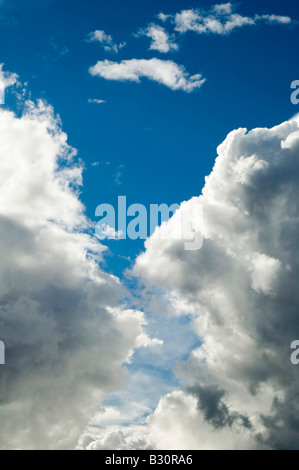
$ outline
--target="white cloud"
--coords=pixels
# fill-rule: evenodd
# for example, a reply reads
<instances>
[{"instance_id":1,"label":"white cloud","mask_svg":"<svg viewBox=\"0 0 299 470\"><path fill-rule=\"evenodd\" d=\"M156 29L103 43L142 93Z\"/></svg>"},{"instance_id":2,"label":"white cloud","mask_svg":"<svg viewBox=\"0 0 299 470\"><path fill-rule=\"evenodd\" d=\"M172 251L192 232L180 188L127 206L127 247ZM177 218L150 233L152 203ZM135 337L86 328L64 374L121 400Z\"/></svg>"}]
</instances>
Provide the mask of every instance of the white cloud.
<instances>
[{"instance_id":1,"label":"white cloud","mask_svg":"<svg viewBox=\"0 0 299 470\"><path fill-rule=\"evenodd\" d=\"M147 60L143 59L138 59L124 60L119 63L106 60L97 62L97 64L89 69L89 71L92 76L98 76L108 80L140 82L140 78L144 77L162 84L173 90L182 90L187 92L191 92L196 89L201 87L206 80L199 74L191 76L185 71L184 67L177 64L171 61L165 61L155 58Z\"/></svg>"},{"instance_id":2,"label":"white cloud","mask_svg":"<svg viewBox=\"0 0 299 470\"><path fill-rule=\"evenodd\" d=\"M155 24L152 24L145 29L139 31L139 35L144 35L151 39L150 50L156 50L162 53L169 53L167 52L178 50L178 45L174 41L174 37L169 35L165 29L160 26Z\"/></svg>"},{"instance_id":3,"label":"white cloud","mask_svg":"<svg viewBox=\"0 0 299 470\"><path fill-rule=\"evenodd\" d=\"M292 20L291 18L287 16L283 16L277 15L271 14L273 15L256 15L255 18L257 20L265 21L267 23L272 24L270 23L283 24L289 24L293 21Z\"/></svg>"},{"instance_id":4,"label":"white cloud","mask_svg":"<svg viewBox=\"0 0 299 470\"><path fill-rule=\"evenodd\" d=\"M88 99L88 103L93 104L103 104L107 102L105 100L97 99Z\"/></svg>"},{"instance_id":5,"label":"white cloud","mask_svg":"<svg viewBox=\"0 0 299 470\"><path fill-rule=\"evenodd\" d=\"M164 450L164 449L175 450L193 450L197 449L204 450L225 450L229 449L236 450L256 448L256 444L250 432L250 430L242 425L242 421L235 420L230 427L222 427L216 428L204 418L203 414L199 412L197 398L189 394L179 390L163 397L152 416L150 416L148 425L149 429L148 443L153 442L155 449Z\"/></svg>"},{"instance_id":6,"label":"white cloud","mask_svg":"<svg viewBox=\"0 0 299 470\"><path fill-rule=\"evenodd\" d=\"M101 271L99 265L103 248L92 234L92 225L84 214L84 208L78 197L78 187L82 179L82 166L76 158L76 153L67 143L67 135L62 132L59 119L54 117L52 109L41 101L37 106L30 101L21 117L0 108L0 230L1 234L0 257L0 333L6 347L6 365L1 367L0 382L0 445L2 449L67 449L75 447L78 439L89 420L99 408L106 394L123 386L127 380L122 364L131 358L135 348L156 344L143 331L144 318L143 313L117 306L118 300L126 294L118 279Z\"/></svg>"},{"instance_id":7,"label":"white cloud","mask_svg":"<svg viewBox=\"0 0 299 470\"><path fill-rule=\"evenodd\" d=\"M213 7L212 10L213 11L217 14L231 14L233 9L233 8L232 4L228 2L229 3L222 4L218 4Z\"/></svg>"},{"instance_id":8,"label":"white cloud","mask_svg":"<svg viewBox=\"0 0 299 470\"><path fill-rule=\"evenodd\" d=\"M175 30L181 33L185 33L188 31L193 31L199 34L212 34L225 35L230 33L234 30L246 26L255 25L261 22L269 24L289 24L293 21L290 17L271 14L269 15L256 15L253 17L244 16L234 12L236 6L229 3L212 6L209 10L199 9L186 9L174 15L159 14L159 19L164 22L170 19L175 25Z\"/></svg>"},{"instance_id":9,"label":"white cloud","mask_svg":"<svg viewBox=\"0 0 299 470\"><path fill-rule=\"evenodd\" d=\"M100 166L100 165L104 166L108 166L112 163L108 162L106 162L100 161L102 162L98 161L96 161L92 163L91 166L96 167Z\"/></svg>"},{"instance_id":10,"label":"white cloud","mask_svg":"<svg viewBox=\"0 0 299 470\"><path fill-rule=\"evenodd\" d=\"M110 227L107 223L105 226L104 224L102 231L99 235L100 235L101 239L105 239L105 238L109 239L113 239L118 240L124 234L123 231L117 231L112 227ZM95 165L93 166L97 166L99 165Z\"/></svg>"},{"instance_id":11,"label":"white cloud","mask_svg":"<svg viewBox=\"0 0 299 470\"><path fill-rule=\"evenodd\" d=\"M168 15L161 12L161 14L160 12L157 16L162 22L166 22L171 16L172 15Z\"/></svg>"},{"instance_id":12,"label":"white cloud","mask_svg":"<svg viewBox=\"0 0 299 470\"><path fill-rule=\"evenodd\" d=\"M4 64L0 64L0 105L4 104L5 98L5 89L16 84L18 79L18 75L14 73L6 72L3 71L3 68Z\"/></svg>"},{"instance_id":13,"label":"white cloud","mask_svg":"<svg viewBox=\"0 0 299 470\"><path fill-rule=\"evenodd\" d=\"M297 250L299 225L298 186L299 115L271 129L259 128L249 132L242 128L231 132L219 147L215 165L198 200L204 206L204 245L197 253L184 251L183 242L152 237L146 243L146 250L137 260L134 272L148 286L154 286L167 292L175 315L192 315L193 327L201 343L193 351L187 361L178 364L176 374L185 385L183 390L165 396L148 422L149 437L156 448L247 448L298 449L299 427L299 416L296 398L299 385L298 375L290 360L290 343L297 338L299 327L298 315L299 303L297 281L299 274ZM168 223L176 223L174 216ZM192 204L192 200L182 204Z\"/></svg>"},{"instance_id":14,"label":"white cloud","mask_svg":"<svg viewBox=\"0 0 299 470\"><path fill-rule=\"evenodd\" d=\"M91 42L97 42L101 43L104 48L105 51L110 52L118 53L120 49L122 49L126 44L125 42L119 44L115 43L111 35L107 35L103 30L96 30L93 32L89 33L88 37L88 41Z\"/></svg>"}]
</instances>

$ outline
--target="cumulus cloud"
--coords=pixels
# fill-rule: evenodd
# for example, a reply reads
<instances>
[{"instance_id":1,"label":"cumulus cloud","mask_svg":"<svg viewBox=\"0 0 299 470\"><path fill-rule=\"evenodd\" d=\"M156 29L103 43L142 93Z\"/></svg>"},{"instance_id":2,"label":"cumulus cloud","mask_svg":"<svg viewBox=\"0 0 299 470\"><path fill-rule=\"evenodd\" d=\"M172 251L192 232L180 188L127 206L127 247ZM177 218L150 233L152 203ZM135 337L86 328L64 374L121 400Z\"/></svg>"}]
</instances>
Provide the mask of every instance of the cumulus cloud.
<instances>
[{"instance_id":1,"label":"cumulus cloud","mask_svg":"<svg viewBox=\"0 0 299 470\"><path fill-rule=\"evenodd\" d=\"M178 364L176 374L184 385L183 389L161 398L159 405L148 421L149 435L154 447L178 449L205 448L251 448L298 449L299 435L299 415L297 401L299 378L296 367L290 361L290 345L299 333L299 300L297 282L299 274L299 260L297 254L299 207L298 179L299 163L299 115L271 129L259 128L249 131L242 128L232 131L218 148L218 155L212 173L208 176L201 196L195 198L204 208L204 244L198 252L185 252L183 241L164 240L154 237L147 240L145 252L138 257L134 272L148 286L155 286L167 292L175 315L191 315L194 329L202 345L195 348L187 361ZM194 203L194 199L182 204L181 210ZM179 220L174 216L167 223L172 224Z\"/></svg>"},{"instance_id":2,"label":"cumulus cloud","mask_svg":"<svg viewBox=\"0 0 299 470\"><path fill-rule=\"evenodd\" d=\"M5 449L67 449L75 446L81 433L107 393L122 387L127 380L122 364L131 359L135 348L156 345L143 331L144 315L138 311L118 306L124 291L118 279L101 271L99 265L103 248L93 235L93 227L84 214L84 208L78 197L78 188L82 180L82 164L76 158L76 153L67 143L67 135L62 132L60 123L49 106L42 102L36 105L29 101L20 118L5 109L0 109L0 230L1 234L0 257L0 336L6 347L6 366L1 366L0 381L0 448Z\"/></svg>"},{"instance_id":3,"label":"cumulus cloud","mask_svg":"<svg viewBox=\"0 0 299 470\"><path fill-rule=\"evenodd\" d=\"M146 36L151 39L150 50L156 50L162 53L169 53L167 52L178 50L178 46L175 42L174 37L169 35L167 31L161 26L154 24L152 24L146 28L139 31L138 35L142 35Z\"/></svg>"},{"instance_id":4,"label":"cumulus cloud","mask_svg":"<svg viewBox=\"0 0 299 470\"><path fill-rule=\"evenodd\" d=\"M145 438L141 437L138 429L136 429L135 432L131 432L129 436L126 436L123 432L119 430L113 431L106 433L100 438L95 438L91 435L85 437L85 440L82 441L80 449L83 449L91 451L108 450L115 450L119 451L124 450L147 450L148 446L147 435Z\"/></svg>"},{"instance_id":5,"label":"cumulus cloud","mask_svg":"<svg viewBox=\"0 0 299 470\"><path fill-rule=\"evenodd\" d=\"M242 419L228 418L229 424L223 426L219 425L218 420L225 419L222 413L229 415L229 412L224 405L225 412L218 410L219 416L216 417L216 424L211 420L206 419L206 412L199 407L197 398L191 394L185 393L182 391L177 391L163 397L153 415L150 416L148 426L150 431L148 439L148 442L153 442L156 449L185 450L192 450L196 449L205 450L210 450L217 449L222 450L231 449L235 450L255 448L255 442L251 435L249 426L244 426ZM214 396L207 393L207 400L213 400Z\"/></svg>"},{"instance_id":6,"label":"cumulus cloud","mask_svg":"<svg viewBox=\"0 0 299 470\"><path fill-rule=\"evenodd\" d=\"M145 59L138 59L124 60L119 63L106 60L97 62L97 64L89 69L89 73L93 76L98 76L106 79L107 80L140 82L140 78L144 77L164 85L173 90L182 90L186 92L191 92L202 86L205 80L200 74L198 74L191 76L188 74L183 66L178 65L172 61L165 61L155 58L147 60Z\"/></svg>"},{"instance_id":7,"label":"cumulus cloud","mask_svg":"<svg viewBox=\"0 0 299 470\"><path fill-rule=\"evenodd\" d=\"M115 43L111 35L107 35L103 30L96 30L93 32L89 33L88 37L88 41L91 42L99 42L103 47L105 51L110 52L118 53L120 49L122 49L126 44L125 42L119 44Z\"/></svg>"},{"instance_id":8,"label":"cumulus cloud","mask_svg":"<svg viewBox=\"0 0 299 470\"><path fill-rule=\"evenodd\" d=\"M181 33L185 33L188 31L193 31L199 34L213 34L224 35L229 34L234 30L242 27L255 25L259 23L276 24L289 24L293 21L290 17L271 14L269 15L256 15L253 17L244 16L235 12L235 6L230 3L226 3L213 6L209 10L199 9L192 9L184 10L174 15L166 15L160 12L159 16L160 20L164 22L170 19L175 25L175 30Z\"/></svg>"}]
</instances>

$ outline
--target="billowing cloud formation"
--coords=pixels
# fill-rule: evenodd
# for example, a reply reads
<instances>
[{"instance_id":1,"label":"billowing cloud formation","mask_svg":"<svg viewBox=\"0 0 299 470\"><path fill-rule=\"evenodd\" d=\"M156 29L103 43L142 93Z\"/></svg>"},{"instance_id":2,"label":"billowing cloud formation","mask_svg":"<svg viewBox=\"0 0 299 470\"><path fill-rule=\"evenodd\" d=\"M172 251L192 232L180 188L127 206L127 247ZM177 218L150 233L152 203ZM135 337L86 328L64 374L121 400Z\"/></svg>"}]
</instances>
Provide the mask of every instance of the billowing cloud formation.
<instances>
[{"instance_id":1,"label":"billowing cloud formation","mask_svg":"<svg viewBox=\"0 0 299 470\"><path fill-rule=\"evenodd\" d=\"M188 389L180 399L189 403L190 413L196 414L195 421L190 418L182 430L182 445L188 445L188 438L197 434L199 448L202 441L200 426L194 426L198 419L208 422L212 433L214 428L226 430L231 437L228 447L235 446L234 429L237 425L251 439L241 445L252 446L252 437L261 444L276 448L298 448L299 416L296 401L299 379L297 371L290 361L290 343L299 334L299 298L296 283L299 273L299 267L296 251L298 235L298 217L299 117L295 118L272 129L256 129L248 133L243 129L234 130L219 148L215 166L199 199L204 208L204 231L205 239L203 247L195 256L185 251L179 242L151 240L147 242L146 251L137 261L135 272L149 282L171 291L173 307L177 312L193 314L194 327L203 345L193 352L189 361L179 367L179 374L187 384ZM153 427L160 416L166 419L169 408L163 403L172 399L166 397L152 418ZM214 434L213 447L222 448L223 442L221 435L217 441ZM184 405L175 400L175 413L181 414ZM191 407L189 394L196 400L196 406Z\"/></svg>"},{"instance_id":2,"label":"billowing cloud formation","mask_svg":"<svg viewBox=\"0 0 299 470\"><path fill-rule=\"evenodd\" d=\"M186 92L191 92L196 89L201 87L206 80L199 74L191 76L186 72L183 66L178 65L172 61L165 61L155 58L147 60L145 59L138 59L124 60L119 63L106 60L97 62L97 64L89 69L90 74L93 76L98 76L108 80L123 81L128 81L139 82L140 78L144 77L162 84L173 90L182 90Z\"/></svg>"},{"instance_id":3,"label":"billowing cloud formation","mask_svg":"<svg viewBox=\"0 0 299 470\"><path fill-rule=\"evenodd\" d=\"M297 282L299 275L299 259L297 253L299 230L299 192L298 185L299 163L299 115L271 129L259 128L249 132L241 128L231 132L219 147L215 165L200 196L196 200L204 206L204 245L198 252L185 252L183 241L165 240L153 237L146 242L146 250L137 260L133 273L143 279L147 286L156 286L168 293L169 302L175 315L190 315L201 345L194 350L187 361L178 364L176 373L184 385L182 390L170 393L162 398L156 410L148 419L148 441L156 448L188 449L201 448L231 449L244 448L299 449L299 414L297 400L299 381L298 369L290 362L291 342L299 336L299 298ZM121 442L129 448L132 436ZM193 199L182 204L182 211L185 206L195 203ZM166 223L175 224L177 220L175 216ZM102 438L97 445L104 445Z\"/></svg>"},{"instance_id":4,"label":"billowing cloud formation","mask_svg":"<svg viewBox=\"0 0 299 470\"><path fill-rule=\"evenodd\" d=\"M254 25L263 22L269 24L290 24L292 21L290 17L271 14L272 15L256 15L252 17L243 16L234 12L234 6L230 3L214 5L210 10L196 9L183 10L175 15L166 15L162 13L159 14L159 18L164 22L169 19L174 22L176 31L183 33L189 31L193 31L199 34L210 34L208 33L223 35L231 33L234 30L241 27L249 25Z\"/></svg>"},{"instance_id":5,"label":"billowing cloud formation","mask_svg":"<svg viewBox=\"0 0 299 470\"><path fill-rule=\"evenodd\" d=\"M103 249L96 239L87 233L91 228L75 188L81 183L82 166L74 161L75 153L67 144L67 136L61 131L59 121L54 116L51 108L41 102L37 106L29 102L23 115L18 118L11 112L0 108L0 231L1 235L0 254L0 337L6 347L6 365L0 368L0 446L4 449L64 449L73 447L89 419L100 406L105 393L123 386L126 377L121 364L131 358L135 347L150 346L152 341L143 332L143 313L119 307L117 303L123 291L118 280L100 270L98 264Z\"/></svg>"},{"instance_id":6,"label":"billowing cloud formation","mask_svg":"<svg viewBox=\"0 0 299 470\"><path fill-rule=\"evenodd\" d=\"M113 39L111 35L107 35L103 30L94 30L96 31L92 32L88 35L88 41L91 42L98 42L103 46L105 51L118 53L120 49L121 49L127 44L125 43L116 44Z\"/></svg>"},{"instance_id":7,"label":"billowing cloud formation","mask_svg":"<svg viewBox=\"0 0 299 470\"><path fill-rule=\"evenodd\" d=\"M164 28L156 24L152 24L145 29L140 30L139 35L144 35L151 39L150 50L157 50L162 53L169 53L167 52L178 50L178 45L174 42L174 38L168 34L168 33Z\"/></svg>"}]
</instances>

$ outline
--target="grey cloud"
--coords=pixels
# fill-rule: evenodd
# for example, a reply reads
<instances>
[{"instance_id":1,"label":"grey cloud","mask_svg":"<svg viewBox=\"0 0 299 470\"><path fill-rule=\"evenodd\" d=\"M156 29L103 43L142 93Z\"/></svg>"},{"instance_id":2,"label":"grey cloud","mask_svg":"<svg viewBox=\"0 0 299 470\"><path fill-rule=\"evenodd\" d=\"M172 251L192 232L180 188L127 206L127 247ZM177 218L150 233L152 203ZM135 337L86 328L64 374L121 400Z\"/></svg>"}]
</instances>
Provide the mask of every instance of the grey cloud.
<instances>
[{"instance_id":1,"label":"grey cloud","mask_svg":"<svg viewBox=\"0 0 299 470\"><path fill-rule=\"evenodd\" d=\"M290 361L290 343L296 339L299 328L298 314L299 302L297 283L299 275L299 260L297 246L299 227L298 221L299 207L298 179L299 117L295 117L271 129L261 128L250 131L238 129L230 133L218 149L218 154L213 171L206 179L206 184L198 200L204 207L204 243L200 251L191 254L185 251L183 243L152 238L146 242L146 250L137 260L134 273L148 285L158 286L168 292L175 314L192 315L194 329L202 344L192 352L189 359L177 367L177 375L187 384L186 389L197 397L197 418L193 418L194 405L184 394L176 403L176 413L181 416L186 405L191 415L185 426L186 435L180 442L195 439L188 428L198 436L198 445L201 449L202 434L196 426L197 419L202 425L202 419L229 433L229 441L219 432L214 442L215 448L234 448L237 442L236 425L239 430L251 424L241 447L298 448L299 416L296 401L299 382L296 368ZM155 433L165 417L167 397L152 418ZM175 215L167 224L177 224ZM183 203L180 210L189 205L189 201Z\"/></svg>"},{"instance_id":2,"label":"grey cloud","mask_svg":"<svg viewBox=\"0 0 299 470\"><path fill-rule=\"evenodd\" d=\"M6 364L0 368L0 445L2 449L73 449L88 422L99 408L107 392L113 391L126 384L126 373L122 366L133 354L135 348L152 343L143 330L144 318L141 312L130 310L119 304L126 293L118 280L99 269L103 248L91 233L91 222L84 216L84 208L78 197L78 187L81 182L82 166L76 158L76 153L67 143L67 136L61 130L60 123L49 106L42 102L37 105L29 102L22 116L18 117L4 109L0 109L0 258L0 337L6 347Z\"/></svg>"},{"instance_id":3,"label":"grey cloud","mask_svg":"<svg viewBox=\"0 0 299 470\"><path fill-rule=\"evenodd\" d=\"M222 399L225 397L225 391L220 389L216 386L202 386L198 384L195 386L187 388L187 391L195 396L198 400L198 408L203 412L204 418L216 428L228 426L231 427L235 420L239 420L245 428L251 428L250 420L246 417L235 412L230 412L229 408Z\"/></svg>"}]
</instances>

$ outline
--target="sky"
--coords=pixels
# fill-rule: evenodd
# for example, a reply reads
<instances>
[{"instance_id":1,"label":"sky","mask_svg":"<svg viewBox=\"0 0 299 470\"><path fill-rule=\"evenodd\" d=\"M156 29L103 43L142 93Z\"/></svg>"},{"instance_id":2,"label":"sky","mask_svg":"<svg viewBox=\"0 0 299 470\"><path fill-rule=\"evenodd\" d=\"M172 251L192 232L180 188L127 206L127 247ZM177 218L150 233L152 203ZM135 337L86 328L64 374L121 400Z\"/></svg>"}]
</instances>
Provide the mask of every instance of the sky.
<instances>
[{"instance_id":1,"label":"sky","mask_svg":"<svg viewBox=\"0 0 299 470\"><path fill-rule=\"evenodd\" d=\"M210 1L154 0L150 2L89 0L0 0L0 82L5 89L4 102L0 106L0 224L1 241L0 294L0 340L5 343L6 363L0 366L0 421L6 424L1 431L1 448L52 449L275 449L298 448L299 416L296 401L299 380L297 368L290 360L290 346L298 332L297 247L299 206L298 197L299 107L291 101L291 82L299 80L298 61L299 12L295 0L218 3ZM182 240L160 239L161 227L148 240L100 239L95 234L97 206L108 203L118 212L118 196L127 196L127 205L142 204L148 212L152 204L177 204L181 207L165 226L177 230L182 216L191 214L194 229L204 237L200 250L186 251ZM191 207L195 202L203 206L203 227Z\"/></svg>"}]
</instances>

